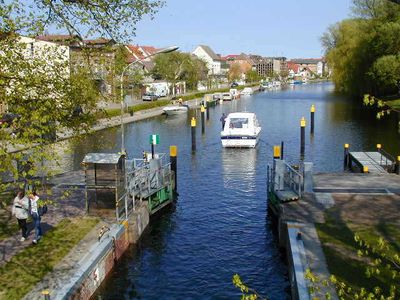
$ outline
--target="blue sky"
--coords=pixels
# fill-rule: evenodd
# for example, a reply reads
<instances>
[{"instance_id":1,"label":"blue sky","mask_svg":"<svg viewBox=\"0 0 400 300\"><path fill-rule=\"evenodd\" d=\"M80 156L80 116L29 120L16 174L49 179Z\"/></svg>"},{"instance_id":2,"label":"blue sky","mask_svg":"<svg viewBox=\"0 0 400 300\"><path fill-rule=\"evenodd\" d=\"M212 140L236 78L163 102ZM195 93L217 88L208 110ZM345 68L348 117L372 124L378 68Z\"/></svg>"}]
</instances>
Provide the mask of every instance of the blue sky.
<instances>
[{"instance_id":1,"label":"blue sky","mask_svg":"<svg viewBox=\"0 0 400 300\"><path fill-rule=\"evenodd\" d=\"M173 45L179 46L182 51L191 51L199 44L209 45L216 53L227 54L237 54L241 52L271 56L285 56L289 58L302 57L319 57L323 54L319 39L329 25L341 20L350 16L351 0L249 0L245 1L233 0L202 0L198 1L190 0L166 0L166 4L155 16L153 20L147 17L137 24L136 39L132 41L134 44L151 45L158 47Z\"/></svg>"}]
</instances>

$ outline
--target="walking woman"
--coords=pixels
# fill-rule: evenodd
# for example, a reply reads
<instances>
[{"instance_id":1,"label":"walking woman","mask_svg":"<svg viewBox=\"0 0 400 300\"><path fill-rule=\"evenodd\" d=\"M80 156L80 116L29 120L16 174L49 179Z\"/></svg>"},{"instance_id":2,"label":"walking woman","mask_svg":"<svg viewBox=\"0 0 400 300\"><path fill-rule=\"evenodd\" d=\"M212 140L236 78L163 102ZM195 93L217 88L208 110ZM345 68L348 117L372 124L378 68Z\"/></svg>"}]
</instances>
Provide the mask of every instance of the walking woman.
<instances>
[{"instance_id":1,"label":"walking woman","mask_svg":"<svg viewBox=\"0 0 400 300\"><path fill-rule=\"evenodd\" d=\"M12 210L12 215L14 215L17 219L19 227L21 231L22 236L20 240L22 243L27 237L27 222L29 206L29 201L27 197L25 195L23 191L18 191L17 195L14 199Z\"/></svg>"},{"instance_id":2,"label":"walking woman","mask_svg":"<svg viewBox=\"0 0 400 300\"><path fill-rule=\"evenodd\" d=\"M31 208L31 214L34 224L35 232L35 236L33 240L32 241L33 244L37 244L38 240L40 240L40 239L42 235L41 223L40 225L41 218L39 214L39 207L38 203L39 197L36 193L37 192L32 192L29 196Z\"/></svg>"}]
</instances>

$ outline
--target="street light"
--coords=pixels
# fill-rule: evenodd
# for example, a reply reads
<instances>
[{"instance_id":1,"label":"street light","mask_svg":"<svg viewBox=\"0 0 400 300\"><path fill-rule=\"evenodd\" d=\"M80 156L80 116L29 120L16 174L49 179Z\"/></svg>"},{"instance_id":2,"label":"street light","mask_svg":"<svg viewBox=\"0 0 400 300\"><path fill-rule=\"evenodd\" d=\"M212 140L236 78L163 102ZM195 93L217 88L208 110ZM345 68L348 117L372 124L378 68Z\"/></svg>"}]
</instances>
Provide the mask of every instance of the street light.
<instances>
[{"instance_id":1,"label":"street light","mask_svg":"<svg viewBox=\"0 0 400 300\"><path fill-rule=\"evenodd\" d=\"M163 53L169 53L177 50L179 47L175 46L171 46L169 47L163 48L142 58L134 60L134 61L125 66L121 74L120 79L120 94L121 114L120 118L121 134L121 154L125 154L124 130L123 115L124 100L123 85L123 81L125 73L128 69L129 67L150 57Z\"/></svg>"}]
</instances>

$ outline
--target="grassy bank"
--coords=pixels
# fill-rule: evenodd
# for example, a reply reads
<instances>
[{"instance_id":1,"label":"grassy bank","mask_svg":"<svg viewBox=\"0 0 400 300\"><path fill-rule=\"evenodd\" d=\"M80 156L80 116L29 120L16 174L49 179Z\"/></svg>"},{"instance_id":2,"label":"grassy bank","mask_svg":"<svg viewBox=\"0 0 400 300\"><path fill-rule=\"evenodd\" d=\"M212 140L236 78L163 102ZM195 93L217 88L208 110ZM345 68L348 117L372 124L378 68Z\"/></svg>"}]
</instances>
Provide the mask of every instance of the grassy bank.
<instances>
[{"instance_id":1,"label":"grassy bank","mask_svg":"<svg viewBox=\"0 0 400 300\"><path fill-rule=\"evenodd\" d=\"M158 107L162 107L169 104L174 100L166 99L154 101L151 102L143 103L129 107L128 112L131 113L154 108ZM199 92L193 93L188 95L178 96L178 98L182 98L183 101L193 100L194 99L203 98L207 94L211 94L219 92L228 92L232 88L228 87L230 88L215 89ZM98 119L115 117L116 116L120 116L121 111L119 107L116 109L109 109L99 113L96 117ZM241 90L247 87L259 86L259 83L253 83L242 86L234 87L238 90Z\"/></svg>"},{"instance_id":2,"label":"grassy bank","mask_svg":"<svg viewBox=\"0 0 400 300\"><path fill-rule=\"evenodd\" d=\"M355 234L359 235L362 239L372 244L376 244L380 236L390 242L390 251L392 254L399 253L400 245L400 230L398 225L389 223L381 222L374 224L357 224L350 221L343 222L334 207L326 211L325 215L326 223L322 224L316 224L317 231L323 247L324 252L330 273L334 275L341 281L354 290L359 290L364 287L368 290L372 290L377 286L382 288L385 295L389 295L390 284L396 283L388 272L381 272L379 275L367 276L366 272L366 268L375 257L361 257L357 255L358 248L354 238Z\"/></svg>"},{"instance_id":3,"label":"grassy bank","mask_svg":"<svg viewBox=\"0 0 400 300\"><path fill-rule=\"evenodd\" d=\"M56 227L47 232L41 241L36 245L29 246L13 257L7 264L0 268L0 282L2 283L0 289L0 299L20 299L27 293L49 272L66 256L69 252L98 222L96 218L82 217L84 218L65 219L60 222Z\"/></svg>"}]
</instances>

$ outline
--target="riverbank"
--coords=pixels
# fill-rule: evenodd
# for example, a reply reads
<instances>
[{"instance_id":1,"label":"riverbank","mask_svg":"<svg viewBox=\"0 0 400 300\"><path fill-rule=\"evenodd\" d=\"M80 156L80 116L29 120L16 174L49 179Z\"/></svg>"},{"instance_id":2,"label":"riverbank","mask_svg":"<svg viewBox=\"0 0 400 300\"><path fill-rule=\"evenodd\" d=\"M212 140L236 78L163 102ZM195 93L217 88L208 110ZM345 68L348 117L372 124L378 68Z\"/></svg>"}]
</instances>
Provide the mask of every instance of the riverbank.
<instances>
[{"instance_id":1,"label":"riverbank","mask_svg":"<svg viewBox=\"0 0 400 300\"><path fill-rule=\"evenodd\" d=\"M46 269L51 272L41 279L42 273L35 278L40 281L24 299L37 299L41 298L41 291L48 288L53 299L57 299L63 293L66 295L82 295L83 298L94 292L112 269L113 264L109 264L110 257L118 258L126 249L127 245L134 243L139 239L143 231L149 225L149 213L142 207L140 216L136 215L129 220L126 224L120 224L104 223L104 219L90 231L76 246L72 248L68 255L58 262L54 261L52 265ZM75 186L75 198L78 202L76 206L78 214L78 216L84 213L83 192L81 188L84 183L80 180L72 182L66 182L56 177L54 182L50 182L54 194L61 194L63 190L68 191L67 185ZM29 250L31 247L28 242L22 245L18 244L18 233L16 235L7 240L1 241L5 244L9 243L7 249L3 254L5 258L5 263L12 263L12 257ZM157 116L162 114L162 107L158 107L152 109L138 112L131 116L127 113L122 120L125 124ZM118 115L117 117L101 121L93 130L96 131L120 125L121 119ZM108 226L110 230L102 240L100 245L97 237L99 229L104 226ZM58 205L61 210L66 211L70 211L69 216L74 216L69 207L71 202L59 202ZM188 105L192 108L199 107L201 99L188 100ZM50 216L55 220L56 212L52 206L46 216ZM51 228L57 229L57 225L55 221ZM93 251L89 249L103 249L100 251ZM26 289L19 289L20 294ZM68 135L61 138L68 139ZM82 257L82 253L89 254ZM122 244L121 249L117 244ZM46 217L43 219L46 223Z\"/></svg>"}]
</instances>

